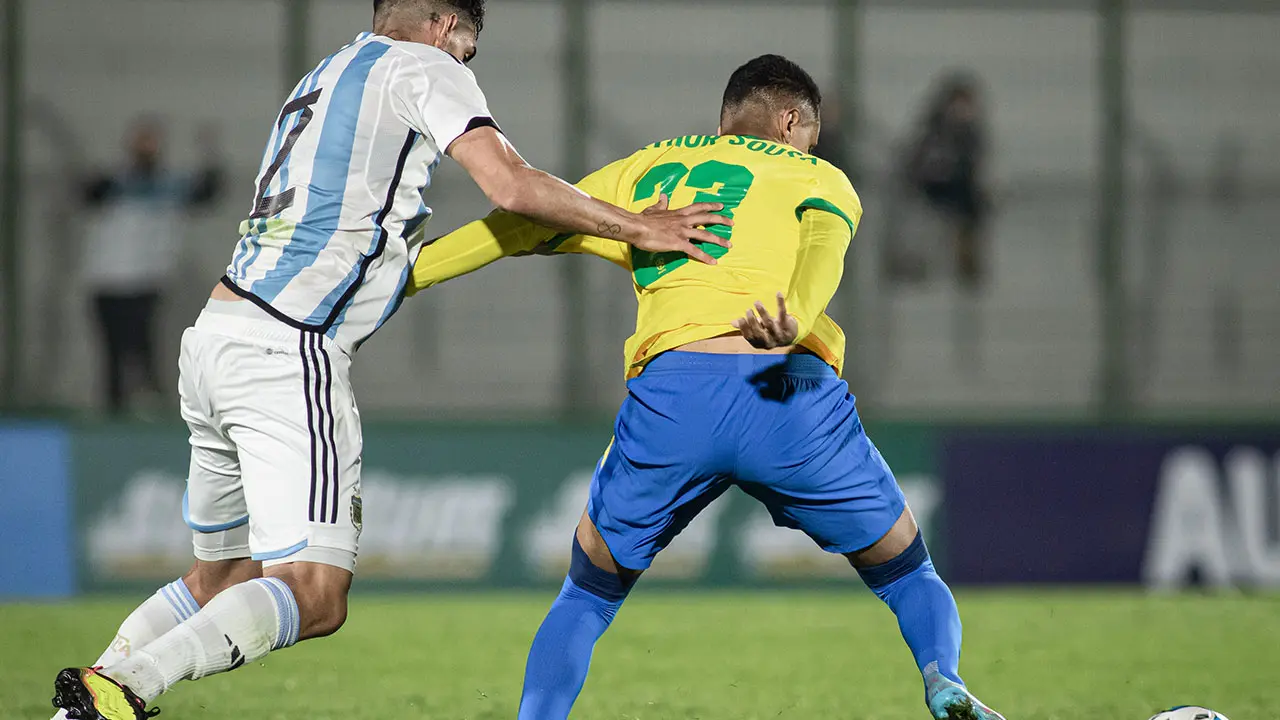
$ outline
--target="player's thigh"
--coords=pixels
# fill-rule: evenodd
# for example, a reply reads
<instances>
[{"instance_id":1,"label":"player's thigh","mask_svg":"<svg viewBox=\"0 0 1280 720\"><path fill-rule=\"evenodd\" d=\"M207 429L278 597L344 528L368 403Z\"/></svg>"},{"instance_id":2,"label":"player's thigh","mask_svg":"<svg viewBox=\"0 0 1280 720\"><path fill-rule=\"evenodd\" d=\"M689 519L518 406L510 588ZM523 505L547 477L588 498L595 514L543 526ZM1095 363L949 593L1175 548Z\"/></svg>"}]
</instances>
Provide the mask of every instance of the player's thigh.
<instances>
[{"instance_id":1,"label":"player's thigh","mask_svg":"<svg viewBox=\"0 0 1280 720\"><path fill-rule=\"evenodd\" d=\"M250 545L253 558L267 567L294 562L314 562L353 571L362 521L362 509L359 495L362 446L359 418L348 377L349 358L314 333L301 333L297 346L249 356L240 365L242 379L226 393L229 434L238 451L250 523Z\"/></svg>"},{"instance_id":2,"label":"player's thigh","mask_svg":"<svg viewBox=\"0 0 1280 720\"><path fill-rule=\"evenodd\" d=\"M797 417L797 425L803 428L804 442L779 437L774 445L766 437L744 463L746 479L741 484L744 490L765 504L777 525L802 530L827 552L844 554L867 549L889 534L906 510L905 498L888 464L865 433L850 400L828 407L831 402L817 397L811 407L797 407L791 411L807 417ZM810 428L806 423L806 418L814 419Z\"/></svg>"},{"instance_id":3,"label":"player's thigh","mask_svg":"<svg viewBox=\"0 0 1280 720\"><path fill-rule=\"evenodd\" d=\"M656 555L664 548L704 509L729 487L728 474L718 467L699 434L706 431L690 427L697 419L684 417L678 408L661 408L629 398L619 413L615 438L598 464L592 480L587 515L619 566L640 571L647 569Z\"/></svg>"},{"instance_id":4,"label":"player's thigh","mask_svg":"<svg viewBox=\"0 0 1280 720\"><path fill-rule=\"evenodd\" d=\"M233 443L220 428L213 407L213 400L205 371L211 354L217 353L208 337L194 330L189 330L183 335L179 363L179 395L181 415L188 426L191 450L186 492L183 501L183 519L192 531L195 558L203 563L217 563L249 558L248 511L242 483L238 454Z\"/></svg>"}]
</instances>

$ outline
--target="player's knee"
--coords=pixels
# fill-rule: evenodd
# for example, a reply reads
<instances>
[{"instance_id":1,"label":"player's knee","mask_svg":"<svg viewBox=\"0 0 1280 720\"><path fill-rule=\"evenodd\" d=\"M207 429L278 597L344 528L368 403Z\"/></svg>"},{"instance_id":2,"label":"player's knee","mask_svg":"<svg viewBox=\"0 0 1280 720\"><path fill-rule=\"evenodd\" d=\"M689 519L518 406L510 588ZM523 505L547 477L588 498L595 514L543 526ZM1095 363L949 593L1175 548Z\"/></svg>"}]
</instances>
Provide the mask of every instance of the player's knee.
<instances>
[{"instance_id":1,"label":"player's knee","mask_svg":"<svg viewBox=\"0 0 1280 720\"><path fill-rule=\"evenodd\" d=\"M611 572L597 566L592 560L575 535L573 542L572 556L569 574L570 580L578 587L607 601L616 603L624 600L639 577L638 572L620 568L618 573Z\"/></svg>"},{"instance_id":2,"label":"player's knee","mask_svg":"<svg viewBox=\"0 0 1280 720\"><path fill-rule=\"evenodd\" d=\"M340 591L331 587L304 589L302 599L295 590L295 597L298 601L301 620L300 639L307 639L330 636L336 633L345 624L348 614L347 594L345 590Z\"/></svg>"},{"instance_id":3,"label":"player's knee","mask_svg":"<svg viewBox=\"0 0 1280 720\"><path fill-rule=\"evenodd\" d=\"M857 571L867 586L873 590L877 590L889 587L899 580L912 574L930 562L930 556L921 534L918 530L915 537L905 549L893 558L880 564L856 567Z\"/></svg>"},{"instance_id":4,"label":"player's knee","mask_svg":"<svg viewBox=\"0 0 1280 720\"><path fill-rule=\"evenodd\" d=\"M183 581L198 604L203 607L216 595L233 586L261 577L262 573L261 564L248 558L214 561L205 561L197 559L190 571L183 577Z\"/></svg>"},{"instance_id":5,"label":"player's knee","mask_svg":"<svg viewBox=\"0 0 1280 720\"><path fill-rule=\"evenodd\" d=\"M312 619L306 624L307 630L306 638L326 637L336 633L342 628L348 618L348 608L347 597L345 593L339 595L335 595L321 605L322 609L312 608Z\"/></svg>"}]
</instances>

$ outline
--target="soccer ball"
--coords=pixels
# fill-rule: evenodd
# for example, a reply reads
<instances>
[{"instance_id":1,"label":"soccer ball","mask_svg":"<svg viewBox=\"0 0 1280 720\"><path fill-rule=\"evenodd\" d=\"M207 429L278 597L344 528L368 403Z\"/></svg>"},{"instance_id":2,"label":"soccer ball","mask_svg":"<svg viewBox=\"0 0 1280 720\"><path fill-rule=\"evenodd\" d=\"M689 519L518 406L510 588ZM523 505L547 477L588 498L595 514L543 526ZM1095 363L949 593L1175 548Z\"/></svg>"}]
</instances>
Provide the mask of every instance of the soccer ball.
<instances>
[{"instance_id":1,"label":"soccer ball","mask_svg":"<svg viewBox=\"0 0 1280 720\"><path fill-rule=\"evenodd\" d=\"M1203 707L1195 706L1179 706L1153 716L1150 720L1229 720L1223 715Z\"/></svg>"}]
</instances>

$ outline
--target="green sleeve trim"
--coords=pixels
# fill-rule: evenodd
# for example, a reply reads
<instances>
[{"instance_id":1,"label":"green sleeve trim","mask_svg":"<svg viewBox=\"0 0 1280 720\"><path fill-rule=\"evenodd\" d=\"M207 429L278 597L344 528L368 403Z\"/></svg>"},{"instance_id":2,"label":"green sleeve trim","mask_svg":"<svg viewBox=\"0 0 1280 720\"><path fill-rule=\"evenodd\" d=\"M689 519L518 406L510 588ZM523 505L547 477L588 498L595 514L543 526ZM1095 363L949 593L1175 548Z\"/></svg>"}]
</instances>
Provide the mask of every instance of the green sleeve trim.
<instances>
[{"instance_id":1,"label":"green sleeve trim","mask_svg":"<svg viewBox=\"0 0 1280 720\"><path fill-rule=\"evenodd\" d=\"M856 223L846 213L830 202L821 198L808 198L799 205L796 210L796 214L797 220L801 220L804 212L811 209L828 212L837 216L846 221L849 226L851 234L856 234Z\"/></svg>"},{"instance_id":2,"label":"green sleeve trim","mask_svg":"<svg viewBox=\"0 0 1280 720\"><path fill-rule=\"evenodd\" d=\"M562 233L553 237L545 243L546 248L552 252L557 251L561 245L576 235L573 233Z\"/></svg>"}]
</instances>

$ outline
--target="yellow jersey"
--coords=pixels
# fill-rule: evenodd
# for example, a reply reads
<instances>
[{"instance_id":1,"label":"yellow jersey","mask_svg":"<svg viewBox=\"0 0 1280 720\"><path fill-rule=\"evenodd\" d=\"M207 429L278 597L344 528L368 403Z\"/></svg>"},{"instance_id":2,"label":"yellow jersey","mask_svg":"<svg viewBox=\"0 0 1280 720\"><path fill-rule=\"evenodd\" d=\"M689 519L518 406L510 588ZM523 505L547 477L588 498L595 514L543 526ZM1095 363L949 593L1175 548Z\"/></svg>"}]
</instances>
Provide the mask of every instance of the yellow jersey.
<instances>
[{"instance_id":1,"label":"yellow jersey","mask_svg":"<svg viewBox=\"0 0 1280 720\"><path fill-rule=\"evenodd\" d=\"M586 253L603 257L631 272L638 303L636 332L625 344L627 377L638 376L647 362L660 353L700 340L737 333L731 323L758 300L773 311L777 292L787 293L789 310L801 325L799 344L842 372L846 340L840 327L824 313L839 281L845 252L861 218L861 202L845 174L827 162L784 145L752 137L691 135L655 143L584 178L577 187L594 197L638 213L667 193L673 209L698 202L723 203L721 214L733 219L734 225L707 228L732 242L729 249L705 243L700 247L718 260L717 266L703 265L679 253L649 253L615 240L560 234L508 213L496 213L425 246L416 261L409 294L477 268L503 256L553 251ZM805 264L800 260L811 249L814 253Z\"/></svg>"}]
</instances>

